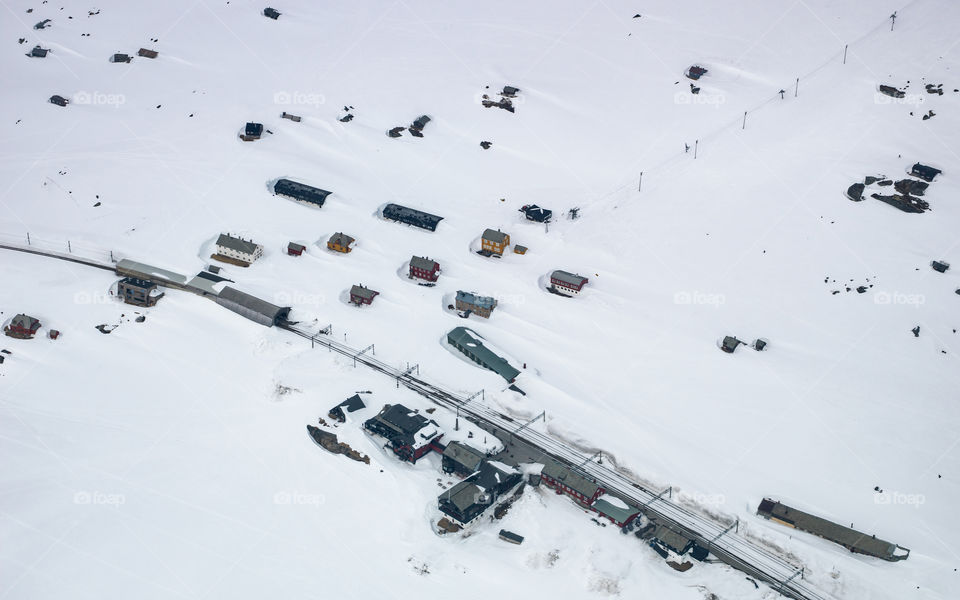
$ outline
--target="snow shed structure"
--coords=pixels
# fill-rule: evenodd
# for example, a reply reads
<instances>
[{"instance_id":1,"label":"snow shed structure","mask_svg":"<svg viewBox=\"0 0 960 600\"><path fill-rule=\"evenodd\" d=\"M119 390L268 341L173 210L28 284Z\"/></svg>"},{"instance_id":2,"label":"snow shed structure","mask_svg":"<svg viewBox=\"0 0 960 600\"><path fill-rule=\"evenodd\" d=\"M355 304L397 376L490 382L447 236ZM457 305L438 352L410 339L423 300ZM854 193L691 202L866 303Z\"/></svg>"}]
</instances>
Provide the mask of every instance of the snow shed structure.
<instances>
[{"instance_id":1,"label":"snow shed structure","mask_svg":"<svg viewBox=\"0 0 960 600\"><path fill-rule=\"evenodd\" d=\"M286 319L289 314L290 308L277 306L266 301L231 287L224 287L216 299L217 303L226 308L264 326L270 327Z\"/></svg>"},{"instance_id":2,"label":"snow shed structure","mask_svg":"<svg viewBox=\"0 0 960 600\"><path fill-rule=\"evenodd\" d=\"M391 203L385 206L382 212L383 218L403 223L431 231L435 231L438 224L443 218L435 215L396 204Z\"/></svg>"},{"instance_id":3,"label":"snow shed structure","mask_svg":"<svg viewBox=\"0 0 960 600\"><path fill-rule=\"evenodd\" d=\"M448 343L476 363L495 372L512 384L521 372L515 368L504 358L498 355L485 346L480 336L473 331L465 327L456 327L448 333L447 338Z\"/></svg>"},{"instance_id":4,"label":"snow shed structure","mask_svg":"<svg viewBox=\"0 0 960 600\"><path fill-rule=\"evenodd\" d=\"M909 556L910 550L895 544L824 519L790 507L779 502L765 498L758 507L757 514L772 521L818 536L843 546L852 552L876 557L890 562L904 560Z\"/></svg>"}]
</instances>

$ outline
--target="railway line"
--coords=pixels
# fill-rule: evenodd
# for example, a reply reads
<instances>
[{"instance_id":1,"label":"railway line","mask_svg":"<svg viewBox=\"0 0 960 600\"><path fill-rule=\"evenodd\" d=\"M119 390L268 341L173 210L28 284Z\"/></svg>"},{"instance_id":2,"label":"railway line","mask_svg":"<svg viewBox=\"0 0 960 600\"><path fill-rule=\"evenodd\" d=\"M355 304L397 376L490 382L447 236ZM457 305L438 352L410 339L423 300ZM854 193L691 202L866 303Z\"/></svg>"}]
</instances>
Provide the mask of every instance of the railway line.
<instances>
[{"instance_id":1,"label":"railway line","mask_svg":"<svg viewBox=\"0 0 960 600\"><path fill-rule=\"evenodd\" d=\"M420 376L402 371L346 345L303 330L294 324L283 322L277 326L329 350L350 358L393 379L405 387L448 409L455 410L478 425L495 433L499 432L590 477L609 493L638 506L651 518L679 530L727 564L767 584L782 595L799 600L825 600L829 598L805 581L803 569L733 531L733 525L718 522L664 497L664 492L651 490L614 469L591 461L589 457L565 443L537 430L526 428L509 416L424 380Z\"/></svg>"}]
</instances>

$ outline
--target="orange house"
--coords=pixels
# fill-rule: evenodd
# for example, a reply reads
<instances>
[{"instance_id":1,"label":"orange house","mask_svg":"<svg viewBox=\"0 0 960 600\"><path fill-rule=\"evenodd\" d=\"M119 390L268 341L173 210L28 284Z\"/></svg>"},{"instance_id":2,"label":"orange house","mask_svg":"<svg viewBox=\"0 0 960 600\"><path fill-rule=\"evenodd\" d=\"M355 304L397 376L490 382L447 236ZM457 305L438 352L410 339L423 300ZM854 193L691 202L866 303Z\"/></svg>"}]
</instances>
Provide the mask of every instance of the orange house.
<instances>
[{"instance_id":1,"label":"orange house","mask_svg":"<svg viewBox=\"0 0 960 600\"><path fill-rule=\"evenodd\" d=\"M327 243L328 249L338 252L344 253L348 253L353 249L349 246L355 241L355 239L345 234L338 232L331 236Z\"/></svg>"},{"instance_id":2,"label":"orange house","mask_svg":"<svg viewBox=\"0 0 960 600\"><path fill-rule=\"evenodd\" d=\"M510 244L510 235L497 230L487 228L484 232L482 238L482 250L487 251L493 254L502 255L504 251Z\"/></svg>"}]
</instances>

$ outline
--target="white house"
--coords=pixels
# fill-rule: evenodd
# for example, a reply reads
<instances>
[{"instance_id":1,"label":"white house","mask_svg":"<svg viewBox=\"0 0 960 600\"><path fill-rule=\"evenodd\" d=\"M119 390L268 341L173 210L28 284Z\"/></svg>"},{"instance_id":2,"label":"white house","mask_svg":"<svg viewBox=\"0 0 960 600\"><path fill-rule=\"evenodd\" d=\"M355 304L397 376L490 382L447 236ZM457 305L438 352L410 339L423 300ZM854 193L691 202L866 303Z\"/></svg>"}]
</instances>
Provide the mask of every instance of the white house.
<instances>
[{"instance_id":1,"label":"white house","mask_svg":"<svg viewBox=\"0 0 960 600\"><path fill-rule=\"evenodd\" d=\"M221 234L218 238L216 244L216 250L217 254L251 264L263 255L263 246L253 242L234 237L228 234Z\"/></svg>"}]
</instances>

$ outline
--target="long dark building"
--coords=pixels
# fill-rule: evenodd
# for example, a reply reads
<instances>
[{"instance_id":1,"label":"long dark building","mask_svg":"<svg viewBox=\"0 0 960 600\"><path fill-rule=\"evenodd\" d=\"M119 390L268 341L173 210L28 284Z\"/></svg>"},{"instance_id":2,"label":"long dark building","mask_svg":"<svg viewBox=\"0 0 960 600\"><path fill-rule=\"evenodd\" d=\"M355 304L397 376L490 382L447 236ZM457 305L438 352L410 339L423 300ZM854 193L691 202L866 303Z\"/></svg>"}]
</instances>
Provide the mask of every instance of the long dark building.
<instances>
[{"instance_id":1,"label":"long dark building","mask_svg":"<svg viewBox=\"0 0 960 600\"><path fill-rule=\"evenodd\" d=\"M764 498L758 508L758 515L787 526L813 534L843 546L852 552L876 557L889 561L905 560L909 555L910 550L895 544L835 523L822 518L790 507L779 502Z\"/></svg>"},{"instance_id":2,"label":"long dark building","mask_svg":"<svg viewBox=\"0 0 960 600\"><path fill-rule=\"evenodd\" d=\"M432 231L435 231L438 224L443 218L432 214L392 203L385 206L382 212L383 217L387 219L392 220Z\"/></svg>"},{"instance_id":3,"label":"long dark building","mask_svg":"<svg viewBox=\"0 0 960 600\"><path fill-rule=\"evenodd\" d=\"M258 323L269 327L274 325L288 316L290 308L277 306L264 300L230 287L224 287L216 299L217 303L245 317Z\"/></svg>"},{"instance_id":4,"label":"long dark building","mask_svg":"<svg viewBox=\"0 0 960 600\"><path fill-rule=\"evenodd\" d=\"M332 192L286 179L279 179L274 186L274 191L276 194L288 197L297 201L322 207L327 197Z\"/></svg>"}]
</instances>

